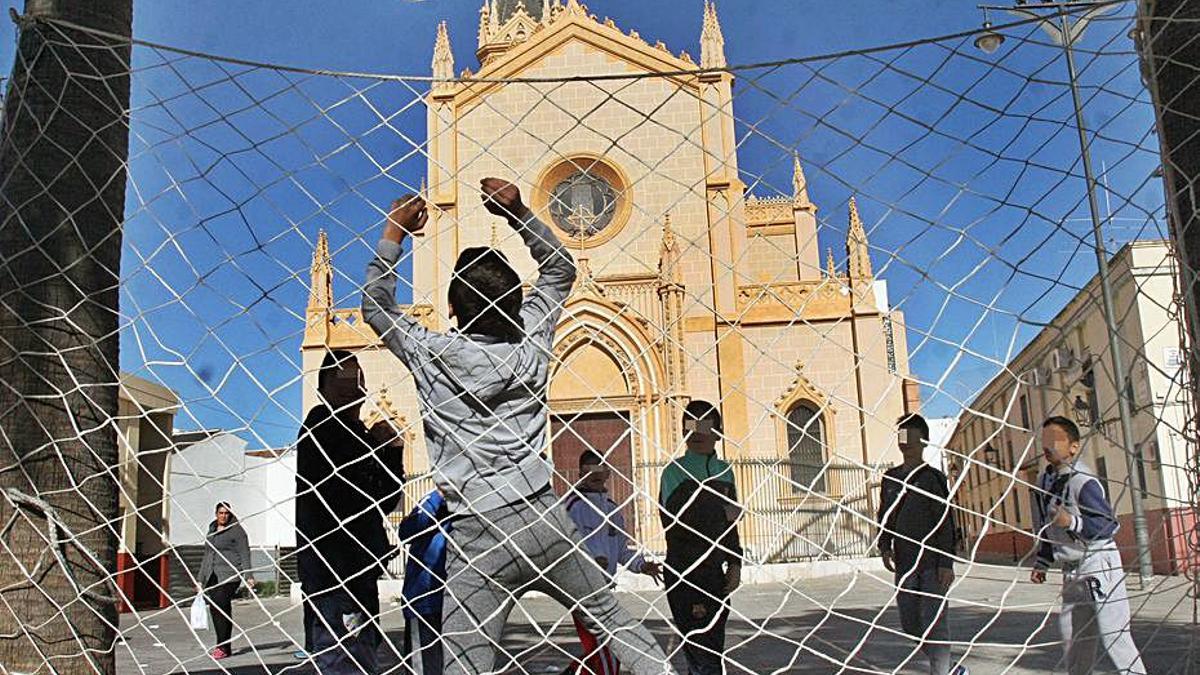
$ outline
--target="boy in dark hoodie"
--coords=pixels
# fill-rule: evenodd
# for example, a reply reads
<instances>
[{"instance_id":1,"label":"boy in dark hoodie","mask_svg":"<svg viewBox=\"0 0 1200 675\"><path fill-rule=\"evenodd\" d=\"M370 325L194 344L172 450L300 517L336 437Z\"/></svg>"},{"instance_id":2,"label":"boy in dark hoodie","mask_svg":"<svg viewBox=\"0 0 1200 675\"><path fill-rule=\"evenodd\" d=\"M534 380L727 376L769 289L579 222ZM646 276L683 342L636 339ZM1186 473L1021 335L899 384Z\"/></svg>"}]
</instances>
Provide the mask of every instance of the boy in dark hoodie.
<instances>
[{"instance_id":1,"label":"boy in dark hoodie","mask_svg":"<svg viewBox=\"0 0 1200 675\"><path fill-rule=\"evenodd\" d=\"M940 470L924 462L923 455L930 433L928 423L919 414L907 414L898 421L899 447L903 456L903 463L888 470L882 479L880 504L877 518L880 525L879 546L885 567L895 575L898 608L903 631L920 641L920 648L928 657L930 675L946 675L951 672L952 662L945 596L954 581L955 532L951 515L947 478ZM954 674L965 673L965 667L959 666Z\"/></svg>"},{"instance_id":2,"label":"boy in dark hoodie","mask_svg":"<svg viewBox=\"0 0 1200 675\"><path fill-rule=\"evenodd\" d=\"M383 637L377 624L380 609L377 581L384 571L382 563L391 550L384 527L385 517L399 504L403 479L403 442L385 421L368 430L358 415L367 392L356 356L348 352L334 350L326 355L318 375L319 404L307 414L298 438L296 488L297 561L302 590L313 610L306 615L306 646L321 673L377 673L379 666L375 652Z\"/></svg>"},{"instance_id":3,"label":"boy in dark hoodie","mask_svg":"<svg viewBox=\"0 0 1200 675\"><path fill-rule=\"evenodd\" d=\"M520 279L501 252L490 248L467 248L459 254L448 291L450 309L459 329L433 332L399 310L395 302L396 268L404 238L421 231L429 217L425 202L417 196L396 201L373 260L369 263L363 301L364 318L412 373L422 412L423 428L437 485L443 493L453 526L450 544L444 634L448 660L446 673L491 672L509 612L525 591L545 592L582 617L589 631L607 640L620 660L635 673L673 672L652 635L620 608L601 571L592 563L566 510L551 489L552 466L545 455L548 419L546 394L555 328L576 277L576 267L563 242L523 204L518 188L502 179L488 178L481 181L481 197L488 211L505 219L525 243L538 267L538 280L524 298Z\"/></svg>"}]
</instances>

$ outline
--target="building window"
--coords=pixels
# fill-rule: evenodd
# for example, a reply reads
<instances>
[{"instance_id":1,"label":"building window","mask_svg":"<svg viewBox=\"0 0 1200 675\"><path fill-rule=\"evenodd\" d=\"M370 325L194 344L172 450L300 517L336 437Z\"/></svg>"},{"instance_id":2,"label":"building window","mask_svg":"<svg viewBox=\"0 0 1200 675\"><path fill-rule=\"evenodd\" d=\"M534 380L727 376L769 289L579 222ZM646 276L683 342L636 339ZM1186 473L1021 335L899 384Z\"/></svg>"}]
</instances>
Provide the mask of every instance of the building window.
<instances>
[{"instance_id":1,"label":"building window","mask_svg":"<svg viewBox=\"0 0 1200 675\"><path fill-rule=\"evenodd\" d=\"M1109 489L1107 465L1105 457L1101 456L1096 458L1096 466L1097 478L1099 479L1106 498L1108 498Z\"/></svg>"},{"instance_id":2,"label":"building window","mask_svg":"<svg viewBox=\"0 0 1200 675\"><path fill-rule=\"evenodd\" d=\"M550 202L550 212L554 223L562 230L573 238L594 236L611 224L617 211L618 197L617 192L605 178L585 170L580 170L568 176L553 187Z\"/></svg>"},{"instance_id":3,"label":"building window","mask_svg":"<svg viewBox=\"0 0 1200 675\"><path fill-rule=\"evenodd\" d=\"M1038 469L1032 468L1026 472L1026 482L1032 486L1027 491L1031 516L1038 513L1039 509L1038 503L1041 498L1039 491L1039 482Z\"/></svg>"},{"instance_id":4,"label":"building window","mask_svg":"<svg viewBox=\"0 0 1200 675\"><path fill-rule=\"evenodd\" d=\"M1024 395L1019 396L1019 408L1021 424L1023 429L1028 430L1030 429L1030 415L1027 397Z\"/></svg>"},{"instance_id":5,"label":"building window","mask_svg":"<svg viewBox=\"0 0 1200 675\"><path fill-rule=\"evenodd\" d=\"M825 432L820 413L814 406L806 402L802 402L795 405L787 414L787 425L788 453L791 480L797 487L804 486L815 492L826 492L824 438Z\"/></svg>"},{"instance_id":6,"label":"building window","mask_svg":"<svg viewBox=\"0 0 1200 675\"><path fill-rule=\"evenodd\" d=\"M1145 467L1145 463L1141 456L1140 443L1138 449L1138 454L1135 460L1135 467L1136 467L1140 491L1145 495L1147 491L1147 484Z\"/></svg>"},{"instance_id":7,"label":"building window","mask_svg":"<svg viewBox=\"0 0 1200 675\"><path fill-rule=\"evenodd\" d=\"M560 239L573 247L596 246L612 238L628 222L632 201L628 180L616 166L598 157L586 155L577 155L562 159L547 167L538 178L531 196L531 205L534 212L553 225Z\"/></svg>"},{"instance_id":8,"label":"building window","mask_svg":"<svg viewBox=\"0 0 1200 675\"><path fill-rule=\"evenodd\" d=\"M1014 472L1011 484L1011 488L1010 493L1013 506L1014 516L1013 524L1016 528L1020 528L1022 524L1022 520L1020 504L1021 500L1020 495L1020 488Z\"/></svg>"}]
</instances>

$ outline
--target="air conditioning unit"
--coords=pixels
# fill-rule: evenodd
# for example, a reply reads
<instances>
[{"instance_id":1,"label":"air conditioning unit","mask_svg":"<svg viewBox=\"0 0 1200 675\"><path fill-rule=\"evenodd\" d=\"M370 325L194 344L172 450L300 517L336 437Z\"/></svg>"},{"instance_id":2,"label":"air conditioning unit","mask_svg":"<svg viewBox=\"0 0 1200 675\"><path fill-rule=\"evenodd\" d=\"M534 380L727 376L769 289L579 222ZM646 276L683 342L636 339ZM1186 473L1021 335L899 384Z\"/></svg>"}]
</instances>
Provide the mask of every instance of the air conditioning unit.
<instances>
[{"instance_id":1,"label":"air conditioning unit","mask_svg":"<svg viewBox=\"0 0 1200 675\"><path fill-rule=\"evenodd\" d=\"M1065 372L1070 370L1075 363L1075 358L1073 353L1069 347L1055 348L1051 353L1051 369L1055 372Z\"/></svg>"}]
</instances>

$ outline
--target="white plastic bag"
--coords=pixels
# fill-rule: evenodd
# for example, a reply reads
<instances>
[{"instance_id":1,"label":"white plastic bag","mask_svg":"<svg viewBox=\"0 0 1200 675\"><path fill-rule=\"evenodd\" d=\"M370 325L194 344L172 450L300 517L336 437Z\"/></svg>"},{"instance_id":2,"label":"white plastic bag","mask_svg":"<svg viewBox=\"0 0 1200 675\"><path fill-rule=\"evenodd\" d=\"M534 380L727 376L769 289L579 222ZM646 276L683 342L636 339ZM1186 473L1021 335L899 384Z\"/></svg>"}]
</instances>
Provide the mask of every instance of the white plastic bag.
<instances>
[{"instance_id":1,"label":"white plastic bag","mask_svg":"<svg viewBox=\"0 0 1200 675\"><path fill-rule=\"evenodd\" d=\"M203 594L197 594L192 604L190 617L191 627L194 631L202 631L208 629L208 614L206 605Z\"/></svg>"}]
</instances>

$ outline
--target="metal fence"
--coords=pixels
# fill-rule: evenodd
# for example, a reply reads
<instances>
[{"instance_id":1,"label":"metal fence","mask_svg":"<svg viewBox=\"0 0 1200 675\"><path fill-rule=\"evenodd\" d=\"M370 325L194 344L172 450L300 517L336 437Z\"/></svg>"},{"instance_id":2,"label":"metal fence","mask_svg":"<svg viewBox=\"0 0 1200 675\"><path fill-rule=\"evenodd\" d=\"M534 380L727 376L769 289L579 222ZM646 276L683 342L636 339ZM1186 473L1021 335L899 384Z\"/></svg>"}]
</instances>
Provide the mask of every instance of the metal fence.
<instances>
[{"instance_id":1,"label":"metal fence","mask_svg":"<svg viewBox=\"0 0 1200 675\"><path fill-rule=\"evenodd\" d=\"M874 520L880 473L852 464L828 463L814 473L822 477L821 485L807 486L795 482L791 477L800 474L793 462L765 459L737 459L732 461L739 497L744 509L739 531L747 562L759 564L865 557L873 554L877 532ZM614 476L613 480L633 480L635 484L632 509L626 509L631 536L641 546L658 555L665 555L665 545L656 502L661 475L666 462L637 464L634 476ZM395 526L434 487L431 474L408 479L401 506L390 517L389 537L399 547ZM389 561L388 573L398 577L403 575L405 557L404 553Z\"/></svg>"}]
</instances>

